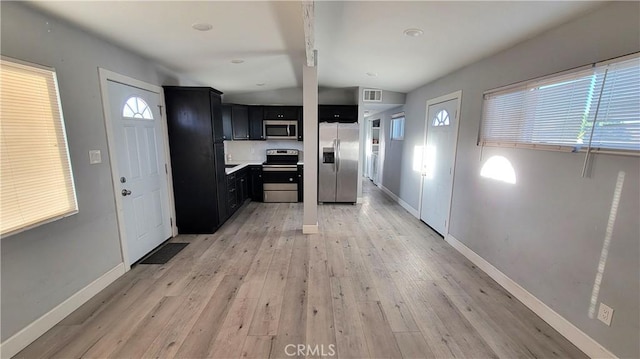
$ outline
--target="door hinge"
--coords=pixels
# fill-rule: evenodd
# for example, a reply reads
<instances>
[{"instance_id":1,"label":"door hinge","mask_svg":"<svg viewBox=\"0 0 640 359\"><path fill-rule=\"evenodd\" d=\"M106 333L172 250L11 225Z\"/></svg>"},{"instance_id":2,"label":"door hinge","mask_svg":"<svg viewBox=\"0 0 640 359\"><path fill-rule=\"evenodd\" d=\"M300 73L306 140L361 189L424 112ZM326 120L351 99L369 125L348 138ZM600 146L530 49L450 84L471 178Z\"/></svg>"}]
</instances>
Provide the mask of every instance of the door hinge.
<instances>
[{"instance_id":1,"label":"door hinge","mask_svg":"<svg viewBox=\"0 0 640 359\"><path fill-rule=\"evenodd\" d=\"M166 163L165 162L164 168L165 166L165 173L168 174L168 167Z\"/></svg>"},{"instance_id":2,"label":"door hinge","mask_svg":"<svg viewBox=\"0 0 640 359\"><path fill-rule=\"evenodd\" d=\"M173 227L173 220L170 216L170 226Z\"/></svg>"}]
</instances>

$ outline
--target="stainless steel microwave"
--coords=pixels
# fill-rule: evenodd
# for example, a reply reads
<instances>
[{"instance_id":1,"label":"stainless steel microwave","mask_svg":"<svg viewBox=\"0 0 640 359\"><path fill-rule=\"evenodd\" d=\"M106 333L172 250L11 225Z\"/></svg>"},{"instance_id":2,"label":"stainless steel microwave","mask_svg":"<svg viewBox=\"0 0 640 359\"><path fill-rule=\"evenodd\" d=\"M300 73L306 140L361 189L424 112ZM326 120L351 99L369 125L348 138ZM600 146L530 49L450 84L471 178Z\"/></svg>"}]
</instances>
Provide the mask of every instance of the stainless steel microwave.
<instances>
[{"instance_id":1,"label":"stainless steel microwave","mask_svg":"<svg viewBox=\"0 0 640 359\"><path fill-rule=\"evenodd\" d=\"M263 131L264 135L267 140L297 140L298 132L298 122L295 120L263 120Z\"/></svg>"}]
</instances>

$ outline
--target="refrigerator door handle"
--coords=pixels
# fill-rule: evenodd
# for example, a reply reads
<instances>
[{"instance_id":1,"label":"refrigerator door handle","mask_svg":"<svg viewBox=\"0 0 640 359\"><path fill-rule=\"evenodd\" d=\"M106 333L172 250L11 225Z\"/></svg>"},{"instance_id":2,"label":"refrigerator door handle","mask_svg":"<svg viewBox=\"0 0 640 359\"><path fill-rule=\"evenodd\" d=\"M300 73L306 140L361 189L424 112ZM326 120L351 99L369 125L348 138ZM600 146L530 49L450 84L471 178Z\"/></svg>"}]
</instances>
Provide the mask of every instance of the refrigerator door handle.
<instances>
[{"instance_id":1,"label":"refrigerator door handle","mask_svg":"<svg viewBox=\"0 0 640 359\"><path fill-rule=\"evenodd\" d=\"M336 161L335 159L336 165L336 172L339 172L340 166L340 139L336 139Z\"/></svg>"},{"instance_id":2,"label":"refrigerator door handle","mask_svg":"<svg viewBox=\"0 0 640 359\"><path fill-rule=\"evenodd\" d=\"M334 174L337 170L337 166L336 164L337 158L337 139L335 139L332 141L333 153L334 157L333 162L333 170Z\"/></svg>"}]
</instances>

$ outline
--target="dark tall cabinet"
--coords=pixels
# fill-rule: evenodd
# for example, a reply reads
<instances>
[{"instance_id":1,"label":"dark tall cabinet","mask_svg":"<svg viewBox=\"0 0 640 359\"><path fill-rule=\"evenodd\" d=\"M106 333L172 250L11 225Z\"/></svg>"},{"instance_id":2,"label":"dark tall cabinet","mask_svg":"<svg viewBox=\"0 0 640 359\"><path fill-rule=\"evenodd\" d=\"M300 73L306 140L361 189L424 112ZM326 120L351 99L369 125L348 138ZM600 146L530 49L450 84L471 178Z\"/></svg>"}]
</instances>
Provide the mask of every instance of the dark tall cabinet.
<instances>
[{"instance_id":1,"label":"dark tall cabinet","mask_svg":"<svg viewBox=\"0 0 640 359\"><path fill-rule=\"evenodd\" d=\"M174 191L177 227L180 233L213 233L228 217L226 194L226 179L223 142L224 138L221 107L221 92L207 87L184 87L164 86Z\"/></svg>"}]
</instances>

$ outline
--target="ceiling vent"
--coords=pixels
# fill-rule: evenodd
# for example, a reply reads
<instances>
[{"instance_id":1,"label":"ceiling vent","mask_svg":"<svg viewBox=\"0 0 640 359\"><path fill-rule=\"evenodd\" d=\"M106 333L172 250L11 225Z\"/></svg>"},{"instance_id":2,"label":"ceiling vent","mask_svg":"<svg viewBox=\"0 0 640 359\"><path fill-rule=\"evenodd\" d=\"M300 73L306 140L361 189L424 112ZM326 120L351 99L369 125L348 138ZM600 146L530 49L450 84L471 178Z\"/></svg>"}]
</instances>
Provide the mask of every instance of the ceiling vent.
<instances>
[{"instance_id":1,"label":"ceiling vent","mask_svg":"<svg viewBox=\"0 0 640 359\"><path fill-rule=\"evenodd\" d=\"M363 98L363 102L382 102L382 90L368 89L364 89Z\"/></svg>"}]
</instances>

